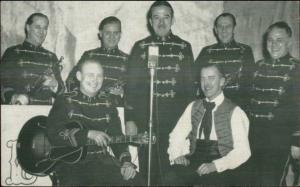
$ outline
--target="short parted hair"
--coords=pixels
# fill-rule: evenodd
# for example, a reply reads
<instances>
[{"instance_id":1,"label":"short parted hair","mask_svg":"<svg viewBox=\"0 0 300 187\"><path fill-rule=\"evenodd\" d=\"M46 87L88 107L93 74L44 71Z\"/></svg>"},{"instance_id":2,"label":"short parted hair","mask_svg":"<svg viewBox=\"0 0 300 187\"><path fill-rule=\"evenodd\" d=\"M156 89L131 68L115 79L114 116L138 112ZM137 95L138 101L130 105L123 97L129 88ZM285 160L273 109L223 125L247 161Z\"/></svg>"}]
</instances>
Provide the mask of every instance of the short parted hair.
<instances>
[{"instance_id":1,"label":"short parted hair","mask_svg":"<svg viewBox=\"0 0 300 187\"><path fill-rule=\"evenodd\" d=\"M28 34L26 29L26 25L31 25L33 22L34 17L42 17L46 19L47 19L48 23L49 22L49 18L44 14L40 13L34 13L30 15L27 19L25 23L25 28L24 28L26 36L28 35L26 34Z\"/></svg>"},{"instance_id":2,"label":"short parted hair","mask_svg":"<svg viewBox=\"0 0 300 187\"><path fill-rule=\"evenodd\" d=\"M207 63L203 63L200 67L199 70L199 74L201 77L201 71L205 68L212 67L216 67L218 70L221 76L221 77L225 78L225 75L223 66L219 64L215 63L205 62Z\"/></svg>"},{"instance_id":3,"label":"short parted hair","mask_svg":"<svg viewBox=\"0 0 300 187\"><path fill-rule=\"evenodd\" d=\"M293 36L292 35L292 30L290 26L285 22L283 21L278 21L280 22L276 22L271 25L270 25L266 31L266 36L268 36L271 31L275 28L284 29L289 37Z\"/></svg>"},{"instance_id":4,"label":"short parted hair","mask_svg":"<svg viewBox=\"0 0 300 187\"><path fill-rule=\"evenodd\" d=\"M169 2L165 1L155 1L151 6L148 12L147 16L148 20L151 19L152 15L152 12L153 8L160 6L165 6L170 8L171 10L171 15L172 19L174 16L174 12L173 8Z\"/></svg>"},{"instance_id":5,"label":"short parted hair","mask_svg":"<svg viewBox=\"0 0 300 187\"><path fill-rule=\"evenodd\" d=\"M219 19L219 18L224 17L230 17L231 18L233 23L233 27L237 26L236 25L236 20L234 15L230 13L225 12L225 13L220 14L215 20L214 22L214 26L217 27L217 23Z\"/></svg>"},{"instance_id":6,"label":"short parted hair","mask_svg":"<svg viewBox=\"0 0 300 187\"><path fill-rule=\"evenodd\" d=\"M100 23L98 28L99 32L101 30L103 30L104 26L108 24L115 23L119 24L120 26L120 31L121 29L121 22L117 17L113 16L111 16L104 18Z\"/></svg>"},{"instance_id":7,"label":"short parted hair","mask_svg":"<svg viewBox=\"0 0 300 187\"><path fill-rule=\"evenodd\" d=\"M104 72L104 68L103 68L101 63L95 59L91 58L86 58L88 59L82 59L78 62L77 67L77 71L80 71L81 72L84 65L88 63L95 63L100 65Z\"/></svg>"}]
</instances>

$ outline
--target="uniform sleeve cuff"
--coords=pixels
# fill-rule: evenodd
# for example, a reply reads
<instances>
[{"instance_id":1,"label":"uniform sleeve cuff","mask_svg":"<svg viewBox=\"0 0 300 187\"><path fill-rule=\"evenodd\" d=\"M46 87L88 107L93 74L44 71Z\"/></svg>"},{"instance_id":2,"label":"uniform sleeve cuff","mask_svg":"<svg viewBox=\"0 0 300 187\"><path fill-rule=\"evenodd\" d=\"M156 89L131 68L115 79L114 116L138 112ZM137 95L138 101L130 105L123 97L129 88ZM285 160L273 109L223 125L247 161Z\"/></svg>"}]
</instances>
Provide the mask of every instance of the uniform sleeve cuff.
<instances>
[{"instance_id":1,"label":"uniform sleeve cuff","mask_svg":"<svg viewBox=\"0 0 300 187\"><path fill-rule=\"evenodd\" d=\"M77 121L73 123L77 123L77 124L73 126L79 125L80 127L76 128L79 129L73 134L75 135L73 135L76 142L77 147L78 146L82 146L86 145L87 139L88 139L87 134L88 136L88 131L87 129L83 129L82 126L82 124ZM74 129L76 129L75 127Z\"/></svg>"},{"instance_id":2,"label":"uniform sleeve cuff","mask_svg":"<svg viewBox=\"0 0 300 187\"><path fill-rule=\"evenodd\" d=\"M125 113L126 119L124 120L129 121L137 121L135 119L135 115L133 110L129 109L125 109Z\"/></svg>"},{"instance_id":3,"label":"uniform sleeve cuff","mask_svg":"<svg viewBox=\"0 0 300 187\"><path fill-rule=\"evenodd\" d=\"M222 166L222 162L218 159L219 160L215 160L211 162L214 163L218 173L222 172L226 169L223 167Z\"/></svg>"},{"instance_id":4,"label":"uniform sleeve cuff","mask_svg":"<svg viewBox=\"0 0 300 187\"><path fill-rule=\"evenodd\" d=\"M81 130L75 133L75 138L78 144L78 146L82 146L86 145L87 139L88 130Z\"/></svg>"},{"instance_id":5,"label":"uniform sleeve cuff","mask_svg":"<svg viewBox=\"0 0 300 187\"><path fill-rule=\"evenodd\" d=\"M300 132L298 132L298 135L295 135L295 133L292 137L292 145L300 147Z\"/></svg>"}]
</instances>

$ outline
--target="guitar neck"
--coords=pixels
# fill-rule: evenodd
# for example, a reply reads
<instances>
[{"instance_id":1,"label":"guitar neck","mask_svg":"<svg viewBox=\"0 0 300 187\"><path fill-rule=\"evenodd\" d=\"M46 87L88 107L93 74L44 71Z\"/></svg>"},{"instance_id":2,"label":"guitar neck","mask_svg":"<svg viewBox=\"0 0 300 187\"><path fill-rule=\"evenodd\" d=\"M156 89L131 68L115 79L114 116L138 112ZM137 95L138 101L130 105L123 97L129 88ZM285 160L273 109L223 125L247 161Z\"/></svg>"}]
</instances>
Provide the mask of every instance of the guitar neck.
<instances>
[{"instance_id":1,"label":"guitar neck","mask_svg":"<svg viewBox=\"0 0 300 187\"><path fill-rule=\"evenodd\" d=\"M127 143L130 143L135 141L139 138L138 137L137 135L123 135L119 136L111 137L111 142L110 140L109 144ZM96 142L93 140L91 140L89 139L86 145L96 145Z\"/></svg>"}]
</instances>

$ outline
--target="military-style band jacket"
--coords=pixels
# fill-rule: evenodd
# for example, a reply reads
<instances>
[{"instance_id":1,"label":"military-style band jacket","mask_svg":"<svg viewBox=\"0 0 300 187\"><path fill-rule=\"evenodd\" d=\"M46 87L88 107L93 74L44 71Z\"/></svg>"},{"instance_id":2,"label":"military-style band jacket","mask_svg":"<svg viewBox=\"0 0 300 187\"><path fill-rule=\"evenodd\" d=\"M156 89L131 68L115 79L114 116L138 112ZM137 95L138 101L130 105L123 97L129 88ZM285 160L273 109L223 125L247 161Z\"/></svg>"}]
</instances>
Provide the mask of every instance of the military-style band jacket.
<instances>
[{"instance_id":1,"label":"military-style band jacket","mask_svg":"<svg viewBox=\"0 0 300 187\"><path fill-rule=\"evenodd\" d=\"M255 63L253 53L251 48L247 45L237 42L234 40L229 43L225 45L220 42L209 46L204 47L201 51L195 62L195 72L196 81L200 80L200 73L201 64L206 63L211 63L220 64L224 71L227 81L224 91L225 96L240 106L245 110L247 103L247 93L249 92L249 88L251 79L250 79L253 69ZM204 96L201 90L199 88L200 96Z\"/></svg>"},{"instance_id":2,"label":"military-style band jacket","mask_svg":"<svg viewBox=\"0 0 300 187\"><path fill-rule=\"evenodd\" d=\"M191 45L177 36L170 33L165 39L154 35L150 36L135 43L129 58L128 75L128 81L125 95L127 104L126 117L126 121L135 121L139 126L139 130L147 130L149 115L150 87L150 75L148 67L148 46L158 46L159 49L158 64L155 69L154 86L154 123L157 124L159 123L161 128L161 132L169 132L175 126L176 121L183 111L186 106L193 98L194 93L192 76L191 71L191 66L193 62L193 57Z\"/></svg>"},{"instance_id":3,"label":"military-style band jacket","mask_svg":"<svg viewBox=\"0 0 300 187\"><path fill-rule=\"evenodd\" d=\"M54 75L58 83L58 89L56 94L62 94L64 91L64 85L60 73L61 67L58 63L58 60L55 54L47 50L40 46L37 47L24 40L24 43L19 45L8 48L5 52L2 57L1 64L1 76L2 90L2 100L4 104L8 104L10 102L12 94L24 94L29 96L29 104L33 104L46 105L52 104L53 99L55 95L50 89L50 88L42 85L45 80L45 76Z\"/></svg>"},{"instance_id":4,"label":"military-style band jacket","mask_svg":"<svg viewBox=\"0 0 300 187\"><path fill-rule=\"evenodd\" d=\"M299 145L300 139L299 126L300 128L300 99L299 95L300 91L300 62L288 54L287 55L276 60L268 59L261 60L257 62L256 70L253 74L253 79L251 97L250 117L256 128L264 129L268 129L269 132L274 134L274 138L283 141L285 135L290 138L293 134L293 144Z\"/></svg>"},{"instance_id":5,"label":"military-style band jacket","mask_svg":"<svg viewBox=\"0 0 300 187\"><path fill-rule=\"evenodd\" d=\"M123 97L124 90L124 86L126 83L126 75L128 60L128 55L117 48L115 49L107 49L103 47L98 48L87 51L85 51L78 63L84 62L87 59L92 59L102 64L104 71L104 78L103 87L102 91L119 97ZM76 77L76 73L78 69L78 64L72 70L69 75L66 82L67 88L69 92L79 87L79 83ZM119 99L119 105L123 105L122 99Z\"/></svg>"},{"instance_id":6,"label":"military-style band jacket","mask_svg":"<svg viewBox=\"0 0 300 187\"><path fill-rule=\"evenodd\" d=\"M90 97L85 95L79 90L76 89L73 91L62 95L57 98L49 114L47 125L47 130L50 141L53 145L77 146L83 146L90 142L87 136L89 130L95 130L104 132L110 136L113 137L122 135L121 124L118 114L117 108L112 103L110 98L100 94L94 97ZM123 161L126 157L126 161L130 161L130 155L125 144L112 144L111 147L116 157ZM95 146L88 146L88 156L106 153L106 148ZM79 124L80 128L72 125L74 123Z\"/></svg>"}]
</instances>

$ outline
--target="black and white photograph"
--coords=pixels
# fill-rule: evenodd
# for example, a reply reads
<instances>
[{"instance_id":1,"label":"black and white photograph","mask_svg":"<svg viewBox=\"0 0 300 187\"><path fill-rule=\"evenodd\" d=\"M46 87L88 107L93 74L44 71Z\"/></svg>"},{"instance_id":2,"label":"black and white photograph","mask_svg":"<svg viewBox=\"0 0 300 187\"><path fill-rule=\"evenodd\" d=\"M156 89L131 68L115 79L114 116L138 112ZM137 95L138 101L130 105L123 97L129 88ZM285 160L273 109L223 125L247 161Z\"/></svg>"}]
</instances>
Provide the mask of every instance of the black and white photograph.
<instances>
[{"instance_id":1,"label":"black and white photograph","mask_svg":"<svg viewBox=\"0 0 300 187\"><path fill-rule=\"evenodd\" d=\"M0 66L1 88L1 186L284 186L300 186L300 14L300 1L1 1L1 57Z\"/></svg>"}]
</instances>

